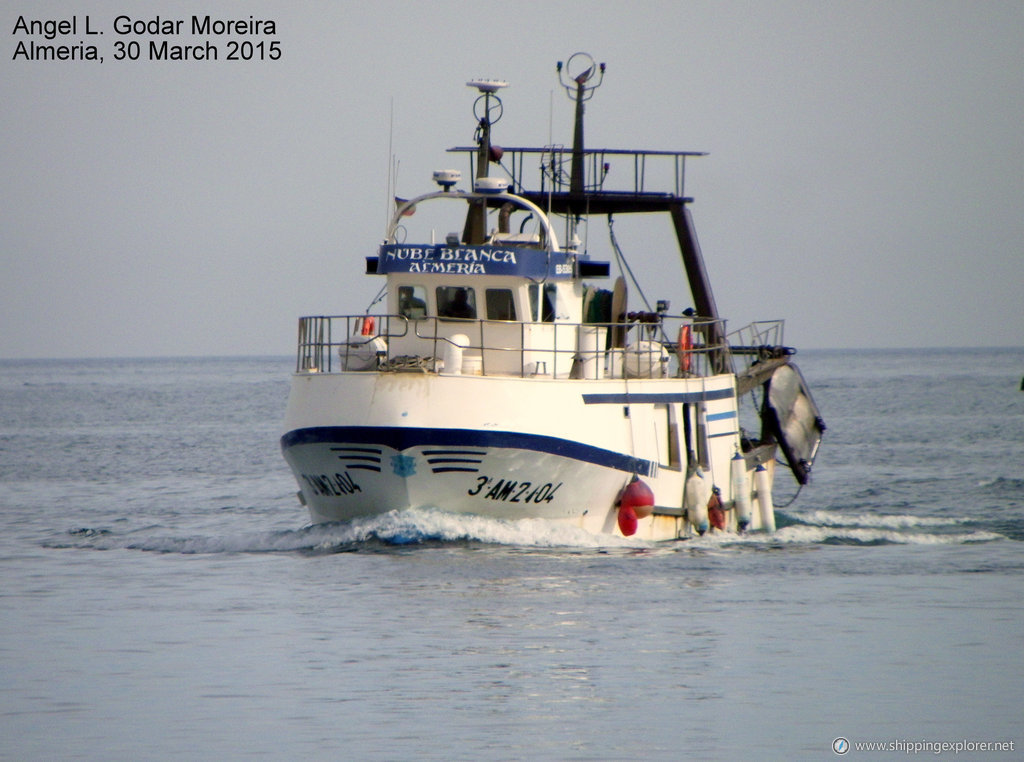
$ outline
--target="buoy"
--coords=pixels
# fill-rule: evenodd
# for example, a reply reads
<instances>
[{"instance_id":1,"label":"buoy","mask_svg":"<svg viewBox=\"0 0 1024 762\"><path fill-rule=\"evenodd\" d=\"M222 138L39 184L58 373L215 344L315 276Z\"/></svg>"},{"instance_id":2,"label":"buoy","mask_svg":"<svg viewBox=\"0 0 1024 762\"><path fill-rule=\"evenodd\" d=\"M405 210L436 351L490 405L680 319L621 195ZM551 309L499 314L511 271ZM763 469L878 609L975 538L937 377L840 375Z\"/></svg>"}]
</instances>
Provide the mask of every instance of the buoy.
<instances>
[{"instance_id":1,"label":"buoy","mask_svg":"<svg viewBox=\"0 0 1024 762\"><path fill-rule=\"evenodd\" d=\"M634 511L631 507L619 506L617 519L618 525L621 532L624 536L631 536L637 532L638 520Z\"/></svg>"},{"instance_id":2,"label":"buoy","mask_svg":"<svg viewBox=\"0 0 1024 762\"><path fill-rule=\"evenodd\" d=\"M638 519L646 518L652 515L654 507L654 498L653 493L649 486L638 478L634 476L622 493L619 501L620 507L628 507L632 509Z\"/></svg>"},{"instance_id":3,"label":"buoy","mask_svg":"<svg viewBox=\"0 0 1024 762\"><path fill-rule=\"evenodd\" d=\"M710 489L703 476L702 470L698 467L685 483L684 498L684 506L689 520L698 533L702 535L708 531L709 527L707 508Z\"/></svg>"},{"instance_id":4,"label":"buoy","mask_svg":"<svg viewBox=\"0 0 1024 762\"><path fill-rule=\"evenodd\" d=\"M736 512L737 526L740 531L745 531L750 524L751 516L750 483L747 472L745 459L738 451L732 459L730 465L730 480L733 502Z\"/></svg>"},{"instance_id":5,"label":"buoy","mask_svg":"<svg viewBox=\"0 0 1024 762\"><path fill-rule=\"evenodd\" d=\"M755 471L755 485L757 493L757 498L763 527L768 533L773 533L776 528L773 503L772 504L771 483L769 472L763 464L759 464Z\"/></svg>"},{"instance_id":6,"label":"buoy","mask_svg":"<svg viewBox=\"0 0 1024 762\"><path fill-rule=\"evenodd\" d=\"M624 536L630 536L636 533L639 519L646 518L653 514L654 500L653 491L635 475L621 492L618 501L618 514L617 519L620 530Z\"/></svg>"},{"instance_id":7,"label":"buoy","mask_svg":"<svg viewBox=\"0 0 1024 762\"><path fill-rule=\"evenodd\" d=\"M362 319L361 334L364 336L372 336L375 332L375 321L374 317L367 315Z\"/></svg>"}]
</instances>

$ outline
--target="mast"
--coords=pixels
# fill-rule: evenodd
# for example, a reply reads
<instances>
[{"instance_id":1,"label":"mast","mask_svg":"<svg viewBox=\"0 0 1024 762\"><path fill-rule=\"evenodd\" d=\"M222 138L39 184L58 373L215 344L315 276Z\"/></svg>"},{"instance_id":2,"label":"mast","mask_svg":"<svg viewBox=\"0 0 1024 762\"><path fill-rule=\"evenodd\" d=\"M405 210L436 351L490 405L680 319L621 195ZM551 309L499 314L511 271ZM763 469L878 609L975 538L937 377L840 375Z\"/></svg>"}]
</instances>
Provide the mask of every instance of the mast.
<instances>
[{"instance_id":1,"label":"mast","mask_svg":"<svg viewBox=\"0 0 1024 762\"><path fill-rule=\"evenodd\" d=\"M604 63L597 65L589 54L577 53L569 58L566 66L559 60L557 67L560 82L570 99L575 100L575 120L568 203L568 208L573 217L574 228L579 216L589 211L592 199L601 193L596 187L592 192L585 185L584 104L602 83L606 67ZM691 215L686 205L687 199L676 196L669 200L668 206L674 225L695 308L700 316L714 320L704 327L705 341L709 346L725 346L725 336L720 323L717 309ZM712 351L712 360L716 371L725 372L728 364L724 349ZM619 211L643 211L626 204Z\"/></svg>"},{"instance_id":2,"label":"mast","mask_svg":"<svg viewBox=\"0 0 1024 762\"><path fill-rule=\"evenodd\" d=\"M501 118L503 107L500 99L494 94L500 89L508 86L507 82L500 80L479 79L466 82L467 86L476 88L481 94L474 103L474 115L477 119L476 141L478 145L475 178L484 178L488 176L489 163L494 157L496 152L491 143L491 126ZM463 241L468 245L481 245L486 239L486 220L487 208L485 200L470 201L463 233Z\"/></svg>"},{"instance_id":3,"label":"mast","mask_svg":"<svg viewBox=\"0 0 1024 762\"><path fill-rule=\"evenodd\" d=\"M582 198L585 192L584 173L584 103L593 97L594 91L601 85L606 68L605 63L596 64L591 56L585 53L574 53L564 67L568 82L563 77L563 62L559 61L557 67L560 82L565 89L569 98L575 102L575 113L573 147L570 178L570 195ZM592 82L594 76L599 71L597 82ZM579 214L584 211L582 205L575 213ZM571 71L579 69L579 73L574 75Z\"/></svg>"},{"instance_id":4,"label":"mast","mask_svg":"<svg viewBox=\"0 0 1024 762\"><path fill-rule=\"evenodd\" d=\"M586 149L584 138L585 104L602 83L606 68L605 63L597 64L589 54L578 51L566 61L557 63L559 81L575 105L575 121L568 190L563 179L554 147L536 148L507 148L513 155L513 168L529 154L542 155L542 174L551 179L552 189L517 189L517 194L551 213L567 215L569 228L566 236L571 240L582 215L649 213L669 213L672 219L695 310L702 321L702 332L716 372L726 372L730 366L729 351L688 204L693 200L683 195L683 164L686 157L705 155L698 152ZM448 149L452 151L472 153L476 161L475 174L477 178L486 177L488 164L502 150L491 145L490 127L501 117L501 102L494 93L508 83L489 80L477 80L466 83L482 92L473 108L478 120L477 145ZM615 156L633 160L633 188L614 190L606 188L603 176L586 177L587 159ZM676 162L676 185L673 192L650 191L644 188L644 169L647 158L669 157ZM473 201L467 216L464 238L467 243L482 243L486 234L486 201ZM595 174L603 170L595 162L592 169Z\"/></svg>"},{"instance_id":5,"label":"mast","mask_svg":"<svg viewBox=\"0 0 1024 762\"><path fill-rule=\"evenodd\" d=\"M727 372L729 367L725 334L719 316L704 262L692 217L684 199L676 199L670 206L670 212L680 247L680 251L697 314L713 321L703 325L699 330L703 330L706 345L717 348L710 353L713 369L719 373Z\"/></svg>"}]
</instances>

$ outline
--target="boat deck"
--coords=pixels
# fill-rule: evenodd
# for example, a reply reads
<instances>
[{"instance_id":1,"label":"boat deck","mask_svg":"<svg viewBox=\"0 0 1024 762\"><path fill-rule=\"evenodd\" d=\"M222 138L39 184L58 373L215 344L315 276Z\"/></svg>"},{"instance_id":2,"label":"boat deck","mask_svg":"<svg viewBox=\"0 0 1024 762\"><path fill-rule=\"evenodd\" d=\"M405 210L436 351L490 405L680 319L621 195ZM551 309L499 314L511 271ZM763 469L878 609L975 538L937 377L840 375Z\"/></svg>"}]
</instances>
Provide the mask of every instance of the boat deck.
<instances>
[{"instance_id":1,"label":"boat deck","mask_svg":"<svg viewBox=\"0 0 1024 762\"><path fill-rule=\"evenodd\" d=\"M415 320L396 314L312 316L300 318L296 373L369 372L412 372L553 379L696 378L734 372L739 377L744 392L767 377L773 368L787 360L787 351L781 345L783 321L768 321L750 325L728 336L726 342L716 343L707 339L724 334L724 322L652 313L635 313L628 323L525 322L427 317Z\"/></svg>"}]
</instances>

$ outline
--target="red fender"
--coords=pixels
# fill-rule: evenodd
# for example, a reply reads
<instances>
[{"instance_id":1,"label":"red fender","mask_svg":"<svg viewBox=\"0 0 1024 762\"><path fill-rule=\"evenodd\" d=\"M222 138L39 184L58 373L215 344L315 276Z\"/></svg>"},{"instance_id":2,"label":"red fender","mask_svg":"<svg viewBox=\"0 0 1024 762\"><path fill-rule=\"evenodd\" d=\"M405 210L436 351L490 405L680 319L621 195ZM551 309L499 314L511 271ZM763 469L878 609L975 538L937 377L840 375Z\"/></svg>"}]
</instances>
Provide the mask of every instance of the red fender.
<instances>
[{"instance_id":1,"label":"red fender","mask_svg":"<svg viewBox=\"0 0 1024 762\"><path fill-rule=\"evenodd\" d=\"M725 512L720 499L718 490L716 487L707 505L709 523L714 527L720 530L725 530Z\"/></svg>"},{"instance_id":2,"label":"red fender","mask_svg":"<svg viewBox=\"0 0 1024 762\"><path fill-rule=\"evenodd\" d=\"M632 536L637 530L638 520L649 517L653 513L654 505L654 498L653 493L649 486L635 476L623 490L619 497L618 524L621 532L626 536Z\"/></svg>"},{"instance_id":3,"label":"red fender","mask_svg":"<svg viewBox=\"0 0 1024 762\"><path fill-rule=\"evenodd\" d=\"M619 507L617 519L618 527L624 536L631 536L636 533L638 525L638 520L633 508L626 506Z\"/></svg>"}]
</instances>

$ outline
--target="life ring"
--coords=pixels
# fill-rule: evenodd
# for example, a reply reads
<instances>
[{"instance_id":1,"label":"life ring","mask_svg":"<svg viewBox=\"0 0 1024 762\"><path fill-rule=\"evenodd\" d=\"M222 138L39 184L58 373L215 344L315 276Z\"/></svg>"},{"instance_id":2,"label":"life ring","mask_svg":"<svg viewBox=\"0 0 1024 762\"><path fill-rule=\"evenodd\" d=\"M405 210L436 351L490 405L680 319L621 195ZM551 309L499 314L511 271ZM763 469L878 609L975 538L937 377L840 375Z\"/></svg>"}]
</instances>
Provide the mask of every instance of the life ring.
<instances>
[{"instance_id":1,"label":"life ring","mask_svg":"<svg viewBox=\"0 0 1024 762\"><path fill-rule=\"evenodd\" d=\"M692 340L692 330L690 324L685 324L680 327L677 353L679 359L680 369L685 372L689 372L692 365L692 351L693 347Z\"/></svg>"},{"instance_id":2,"label":"life ring","mask_svg":"<svg viewBox=\"0 0 1024 762\"><path fill-rule=\"evenodd\" d=\"M375 332L375 319L371 316L365 316L362 321L361 330L361 334L364 336L372 336Z\"/></svg>"}]
</instances>

